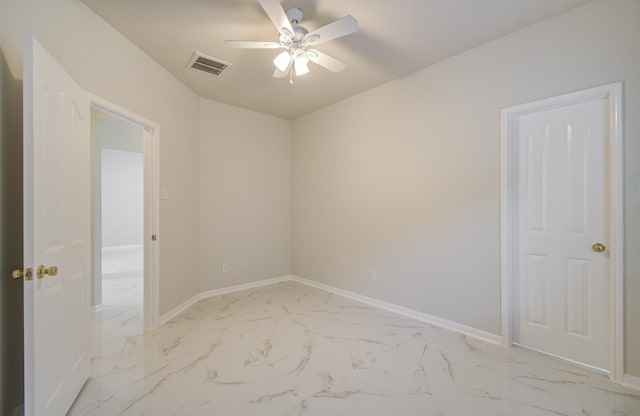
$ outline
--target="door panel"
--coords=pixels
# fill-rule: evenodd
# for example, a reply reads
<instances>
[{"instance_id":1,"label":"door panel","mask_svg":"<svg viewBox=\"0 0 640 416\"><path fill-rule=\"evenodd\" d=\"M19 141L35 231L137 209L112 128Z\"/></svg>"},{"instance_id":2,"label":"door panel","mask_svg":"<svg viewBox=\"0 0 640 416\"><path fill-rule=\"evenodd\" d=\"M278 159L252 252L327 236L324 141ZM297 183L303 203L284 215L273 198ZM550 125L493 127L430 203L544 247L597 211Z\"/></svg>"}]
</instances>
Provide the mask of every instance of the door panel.
<instances>
[{"instance_id":1,"label":"door panel","mask_svg":"<svg viewBox=\"0 0 640 416\"><path fill-rule=\"evenodd\" d=\"M588 101L519 116L517 121L519 157L518 181L519 193L519 278L516 284L519 310L514 331L514 341L518 344L583 363L605 370L609 367L608 341L609 329L608 253L595 253L591 247L596 241L608 245L607 179L607 114L608 103L605 98Z\"/></svg>"},{"instance_id":2,"label":"door panel","mask_svg":"<svg viewBox=\"0 0 640 416\"><path fill-rule=\"evenodd\" d=\"M527 275L528 281L528 297L527 301L528 307L528 323L547 327L548 321L548 282L549 278L548 273L548 257L543 255L528 255L528 271Z\"/></svg>"},{"instance_id":3,"label":"door panel","mask_svg":"<svg viewBox=\"0 0 640 416\"><path fill-rule=\"evenodd\" d=\"M65 304L64 289L60 283L56 283L44 289L41 298L42 305L45 331L41 340L42 344L47 346L45 353L46 360L42 360L41 366L38 370L46 376L46 383L43 382L45 402L50 402L55 394L61 387L64 382L64 360L59 359L64 356L64 321L58 317L63 316Z\"/></svg>"},{"instance_id":4,"label":"door panel","mask_svg":"<svg viewBox=\"0 0 640 416\"><path fill-rule=\"evenodd\" d=\"M43 171L44 176L42 209L45 234L42 243L44 245L43 250L54 251L62 246L63 231L62 206L63 201L62 184L63 166L62 166L64 134L63 130L64 116L64 96L62 91L44 90L44 111L42 115L44 124L43 133L44 150L42 157L44 162ZM41 243L36 240L36 244Z\"/></svg>"},{"instance_id":5,"label":"door panel","mask_svg":"<svg viewBox=\"0 0 640 416\"><path fill-rule=\"evenodd\" d=\"M590 303L590 286L588 269L589 263L582 259L572 259L570 258L566 260L567 280L566 304L567 308L567 323L566 328L567 332L577 335L588 337L590 325L589 315Z\"/></svg>"},{"instance_id":6,"label":"door panel","mask_svg":"<svg viewBox=\"0 0 640 416\"><path fill-rule=\"evenodd\" d=\"M528 201L528 208L529 214L528 229L531 231L545 231L547 227L548 180L546 167L548 163L548 129L545 128L533 134L528 137L528 167L529 177L528 190L529 194Z\"/></svg>"},{"instance_id":7,"label":"door panel","mask_svg":"<svg viewBox=\"0 0 640 416\"><path fill-rule=\"evenodd\" d=\"M34 280L24 282L25 304L25 415L61 415L67 412L88 377L89 371L89 321L90 317L88 271L90 267L89 181L90 109L88 96L35 40L31 39L25 51L24 148L25 254L24 265L34 269ZM45 267L58 266L57 274L38 277L35 270L41 265Z\"/></svg>"},{"instance_id":8,"label":"door panel","mask_svg":"<svg viewBox=\"0 0 640 416\"><path fill-rule=\"evenodd\" d=\"M587 202L586 198L588 194L587 190L588 180L587 170L588 166L587 149L588 137L585 137L586 131L572 128L569 124L567 134L567 186L566 201L567 211L566 215L567 231L574 233L583 233L587 232L587 223L586 210Z\"/></svg>"}]
</instances>

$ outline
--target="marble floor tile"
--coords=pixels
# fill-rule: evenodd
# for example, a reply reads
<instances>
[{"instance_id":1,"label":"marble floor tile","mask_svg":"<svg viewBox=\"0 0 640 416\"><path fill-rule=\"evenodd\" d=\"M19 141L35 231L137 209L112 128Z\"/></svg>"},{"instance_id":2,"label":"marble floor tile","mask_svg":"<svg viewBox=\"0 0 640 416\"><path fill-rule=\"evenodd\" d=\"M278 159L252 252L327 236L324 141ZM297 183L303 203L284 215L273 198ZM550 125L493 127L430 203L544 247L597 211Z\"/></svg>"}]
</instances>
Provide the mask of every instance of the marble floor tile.
<instances>
[{"instance_id":1,"label":"marble floor tile","mask_svg":"<svg viewBox=\"0 0 640 416\"><path fill-rule=\"evenodd\" d=\"M459 415L564 416L640 415L640 396L609 381L606 377L516 348L509 350L482 342L293 282L287 282L203 300L160 328L143 331L141 318L136 308L126 304L107 305L93 317L93 348L92 375L71 410L69 415L272 415L276 416L379 415L414 415L447 416Z\"/></svg>"}]
</instances>

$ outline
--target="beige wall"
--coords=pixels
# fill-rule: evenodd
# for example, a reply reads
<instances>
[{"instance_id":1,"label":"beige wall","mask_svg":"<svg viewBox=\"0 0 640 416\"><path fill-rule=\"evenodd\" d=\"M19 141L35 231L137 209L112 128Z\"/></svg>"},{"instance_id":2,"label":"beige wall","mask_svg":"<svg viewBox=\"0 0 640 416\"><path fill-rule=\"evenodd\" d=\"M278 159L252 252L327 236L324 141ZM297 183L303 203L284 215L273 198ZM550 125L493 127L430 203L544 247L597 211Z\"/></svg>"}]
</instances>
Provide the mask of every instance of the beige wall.
<instances>
[{"instance_id":1,"label":"beige wall","mask_svg":"<svg viewBox=\"0 0 640 416\"><path fill-rule=\"evenodd\" d=\"M500 334L499 214L499 120L501 108L621 80L625 82L625 175L626 185L627 371L640 377L640 303L635 301L640 295L640 203L640 47L640 0L601 0L582 7L441 62L433 66L295 120L293 124L293 274L409 307L493 333ZM377 271L378 283L370 283L367 276L372 269Z\"/></svg>"},{"instance_id":2,"label":"beige wall","mask_svg":"<svg viewBox=\"0 0 640 416\"><path fill-rule=\"evenodd\" d=\"M290 170L291 126L289 121L208 100L202 98L200 114L200 216L201 290L210 290L290 274L291 260L291 203ZM229 264L229 272L222 273L222 263ZM248 262L248 268L243 268L243 262Z\"/></svg>"},{"instance_id":3,"label":"beige wall","mask_svg":"<svg viewBox=\"0 0 640 416\"><path fill-rule=\"evenodd\" d=\"M199 291L198 270L198 241L199 225L198 196L199 185L198 156L198 136L199 98L186 87L78 0L1 0L0 5L0 44L15 77L22 79L22 43L24 34L33 34L83 88L160 125L160 183L170 189L170 200L161 200L160 215L161 272L160 279L160 313L166 312Z\"/></svg>"}]
</instances>

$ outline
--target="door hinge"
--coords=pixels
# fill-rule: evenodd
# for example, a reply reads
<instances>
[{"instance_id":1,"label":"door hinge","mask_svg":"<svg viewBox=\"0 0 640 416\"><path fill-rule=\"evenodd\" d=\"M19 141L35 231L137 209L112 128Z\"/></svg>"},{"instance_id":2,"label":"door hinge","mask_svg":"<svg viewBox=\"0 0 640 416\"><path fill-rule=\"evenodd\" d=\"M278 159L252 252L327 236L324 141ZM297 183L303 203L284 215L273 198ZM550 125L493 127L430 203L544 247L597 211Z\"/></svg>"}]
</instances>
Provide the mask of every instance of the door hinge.
<instances>
[{"instance_id":1,"label":"door hinge","mask_svg":"<svg viewBox=\"0 0 640 416\"><path fill-rule=\"evenodd\" d=\"M151 239L152 241L156 241L157 240L157 236L156 234L152 234Z\"/></svg>"}]
</instances>

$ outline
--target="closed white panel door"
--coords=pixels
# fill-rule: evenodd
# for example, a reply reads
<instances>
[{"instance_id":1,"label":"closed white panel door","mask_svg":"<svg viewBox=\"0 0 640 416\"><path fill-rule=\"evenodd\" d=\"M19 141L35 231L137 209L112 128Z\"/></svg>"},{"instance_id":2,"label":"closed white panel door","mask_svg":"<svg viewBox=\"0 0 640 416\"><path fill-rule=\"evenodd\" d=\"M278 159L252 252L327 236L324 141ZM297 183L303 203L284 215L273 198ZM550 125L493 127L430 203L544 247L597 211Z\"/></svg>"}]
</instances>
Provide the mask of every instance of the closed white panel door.
<instances>
[{"instance_id":1,"label":"closed white panel door","mask_svg":"<svg viewBox=\"0 0 640 416\"><path fill-rule=\"evenodd\" d=\"M518 140L519 272L515 284L518 317L515 321L514 340L517 344L593 366L605 370L609 370L609 306L608 253L595 251L601 249L596 244L608 245L608 189L608 99L595 99L518 117Z\"/></svg>"},{"instance_id":2,"label":"closed white panel door","mask_svg":"<svg viewBox=\"0 0 640 416\"><path fill-rule=\"evenodd\" d=\"M25 280L25 402L27 415L65 415L88 377L89 372L90 258L89 196L90 192L89 116L90 106L88 96L35 40L31 40L25 48L24 107L24 130L25 267L33 266L33 280Z\"/></svg>"}]
</instances>

